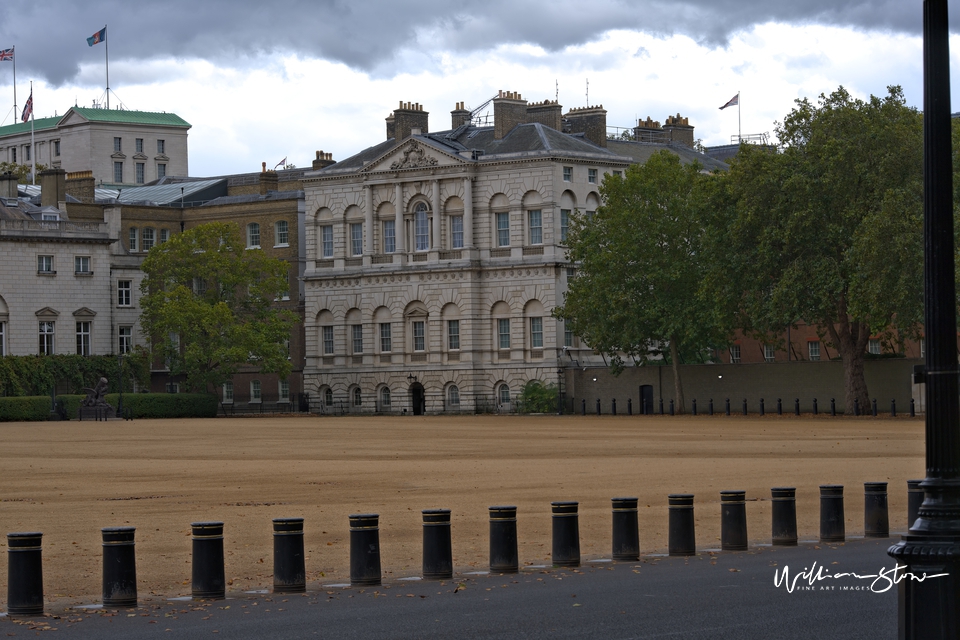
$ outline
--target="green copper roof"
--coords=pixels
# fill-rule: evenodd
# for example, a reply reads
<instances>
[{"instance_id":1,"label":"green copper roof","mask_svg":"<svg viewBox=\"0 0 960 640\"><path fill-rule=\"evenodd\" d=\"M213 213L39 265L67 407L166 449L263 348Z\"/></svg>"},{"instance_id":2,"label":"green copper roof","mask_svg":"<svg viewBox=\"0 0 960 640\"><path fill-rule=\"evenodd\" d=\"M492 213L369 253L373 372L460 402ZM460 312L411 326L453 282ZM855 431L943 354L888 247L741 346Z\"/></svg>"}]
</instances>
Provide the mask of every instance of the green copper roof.
<instances>
[{"instance_id":1,"label":"green copper roof","mask_svg":"<svg viewBox=\"0 0 960 640\"><path fill-rule=\"evenodd\" d=\"M30 132L31 128L30 121L23 123L19 123L0 127L0 136L4 136ZM34 130L38 131L55 128L61 117L49 117L47 118L37 118L34 122Z\"/></svg>"},{"instance_id":2,"label":"green copper roof","mask_svg":"<svg viewBox=\"0 0 960 640\"><path fill-rule=\"evenodd\" d=\"M175 114L170 113L135 111L110 109L99 109L83 107L73 107L72 110L92 122L103 122L133 124L158 125L189 128L190 124Z\"/></svg>"}]
</instances>

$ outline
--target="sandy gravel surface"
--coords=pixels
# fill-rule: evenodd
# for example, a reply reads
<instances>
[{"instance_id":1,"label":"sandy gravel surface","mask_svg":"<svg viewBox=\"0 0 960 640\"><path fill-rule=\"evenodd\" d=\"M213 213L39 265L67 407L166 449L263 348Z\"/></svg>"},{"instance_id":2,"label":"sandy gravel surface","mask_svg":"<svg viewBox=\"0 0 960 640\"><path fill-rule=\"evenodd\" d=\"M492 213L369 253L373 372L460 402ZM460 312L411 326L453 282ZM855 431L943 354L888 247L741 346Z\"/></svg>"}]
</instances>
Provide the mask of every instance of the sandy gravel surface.
<instances>
[{"instance_id":1,"label":"sandy gravel surface","mask_svg":"<svg viewBox=\"0 0 960 640\"><path fill-rule=\"evenodd\" d=\"M98 602L101 586L101 527L135 525L141 598L190 594L190 522L224 520L228 591L272 586L272 517L304 517L308 583L349 581L349 513L380 513L382 568L387 579L420 574L422 508L452 508L454 565L459 572L487 568L489 505L517 504L520 563L549 564L551 541L551 500L579 500L583 558L610 557L610 498L638 495L642 552L665 551L667 544L667 494L695 493L698 548L720 546L719 490L744 489L747 493L748 528L752 542L770 542L770 487L796 485L800 539L815 539L819 531L819 484L844 484L848 536L863 533L863 481L889 481L891 530L906 529L906 480L924 476L923 422L919 419L729 417L464 416L460 417L293 417L81 423L0 423L0 519L4 532L42 531L46 599L63 603ZM0 601L6 599L6 571L0 568Z\"/></svg>"}]
</instances>

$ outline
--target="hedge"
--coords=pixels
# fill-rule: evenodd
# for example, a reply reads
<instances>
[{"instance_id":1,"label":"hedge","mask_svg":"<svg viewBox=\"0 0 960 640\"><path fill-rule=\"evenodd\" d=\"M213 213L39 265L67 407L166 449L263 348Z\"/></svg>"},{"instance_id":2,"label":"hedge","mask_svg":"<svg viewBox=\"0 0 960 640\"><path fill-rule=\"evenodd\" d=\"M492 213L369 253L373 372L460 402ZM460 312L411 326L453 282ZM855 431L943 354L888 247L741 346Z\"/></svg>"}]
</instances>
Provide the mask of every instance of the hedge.
<instances>
[{"instance_id":1,"label":"hedge","mask_svg":"<svg viewBox=\"0 0 960 640\"><path fill-rule=\"evenodd\" d=\"M211 394L128 393L123 395L123 404L124 414L132 418L171 418L216 417L218 404L218 396ZM50 416L50 396L0 397L0 421L39 421L48 420ZM86 395L59 395L57 401L62 402L68 418L76 421L80 406ZM119 394L113 393L105 396L106 402L116 409L118 404Z\"/></svg>"},{"instance_id":2,"label":"hedge","mask_svg":"<svg viewBox=\"0 0 960 640\"><path fill-rule=\"evenodd\" d=\"M48 420L50 415L51 403L49 396L25 396L21 397L0 397L0 421L37 421Z\"/></svg>"}]
</instances>

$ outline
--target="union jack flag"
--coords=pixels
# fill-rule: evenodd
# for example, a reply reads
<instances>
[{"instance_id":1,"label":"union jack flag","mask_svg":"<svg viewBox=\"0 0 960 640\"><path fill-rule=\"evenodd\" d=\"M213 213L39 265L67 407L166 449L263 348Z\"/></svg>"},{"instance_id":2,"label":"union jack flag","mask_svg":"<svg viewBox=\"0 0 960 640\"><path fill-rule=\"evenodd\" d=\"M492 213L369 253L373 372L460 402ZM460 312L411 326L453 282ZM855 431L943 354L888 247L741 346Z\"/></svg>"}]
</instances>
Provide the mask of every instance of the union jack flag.
<instances>
[{"instance_id":1,"label":"union jack flag","mask_svg":"<svg viewBox=\"0 0 960 640\"><path fill-rule=\"evenodd\" d=\"M25 123L29 120L33 112L33 107L32 90L30 95L24 107L22 116L21 120Z\"/></svg>"},{"instance_id":2,"label":"union jack flag","mask_svg":"<svg viewBox=\"0 0 960 640\"><path fill-rule=\"evenodd\" d=\"M14 59L14 48L7 49L0 49L0 61L4 61L8 60L13 61Z\"/></svg>"},{"instance_id":3,"label":"union jack flag","mask_svg":"<svg viewBox=\"0 0 960 640\"><path fill-rule=\"evenodd\" d=\"M722 110L726 108L739 105L739 93L718 109Z\"/></svg>"}]
</instances>

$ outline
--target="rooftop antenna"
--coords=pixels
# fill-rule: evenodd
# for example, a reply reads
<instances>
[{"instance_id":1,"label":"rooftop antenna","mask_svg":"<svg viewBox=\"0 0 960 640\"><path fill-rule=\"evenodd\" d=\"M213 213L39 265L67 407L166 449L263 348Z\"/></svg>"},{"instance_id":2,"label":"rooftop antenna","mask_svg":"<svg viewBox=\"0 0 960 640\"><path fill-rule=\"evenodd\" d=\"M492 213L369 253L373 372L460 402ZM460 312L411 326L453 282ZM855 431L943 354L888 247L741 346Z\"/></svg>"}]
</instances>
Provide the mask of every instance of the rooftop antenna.
<instances>
[{"instance_id":1,"label":"rooftop antenna","mask_svg":"<svg viewBox=\"0 0 960 640\"><path fill-rule=\"evenodd\" d=\"M555 80L555 102L559 102L559 97L558 99L559 91L559 87L558 80Z\"/></svg>"},{"instance_id":2,"label":"rooftop antenna","mask_svg":"<svg viewBox=\"0 0 960 640\"><path fill-rule=\"evenodd\" d=\"M589 94L589 80L587 77L586 82L586 106L590 107Z\"/></svg>"}]
</instances>

